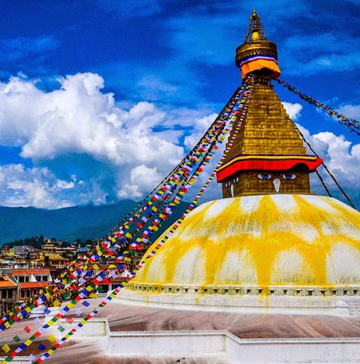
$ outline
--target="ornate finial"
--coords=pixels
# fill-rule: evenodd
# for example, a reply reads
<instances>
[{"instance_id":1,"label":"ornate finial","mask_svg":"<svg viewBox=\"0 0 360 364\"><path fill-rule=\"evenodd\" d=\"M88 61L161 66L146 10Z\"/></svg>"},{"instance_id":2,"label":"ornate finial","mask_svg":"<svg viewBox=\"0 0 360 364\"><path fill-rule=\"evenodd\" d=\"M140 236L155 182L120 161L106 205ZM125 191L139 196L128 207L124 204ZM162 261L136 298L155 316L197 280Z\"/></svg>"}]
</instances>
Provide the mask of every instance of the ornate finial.
<instances>
[{"instance_id":1,"label":"ornate finial","mask_svg":"<svg viewBox=\"0 0 360 364\"><path fill-rule=\"evenodd\" d=\"M235 58L236 64L241 70L243 79L247 74L255 72L258 74L260 73L257 71L264 70L260 72L268 77L277 78L281 73L277 63L277 48L275 43L268 41L262 27L259 17L255 9L250 17L250 24L243 44L238 47L236 51L236 56Z\"/></svg>"},{"instance_id":2,"label":"ornate finial","mask_svg":"<svg viewBox=\"0 0 360 364\"><path fill-rule=\"evenodd\" d=\"M254 9L252 14L250 17L250 22L249 26L244 42L244 44L249 42L257 41L266 40L266 36L261 25L259 16L257 14L255 9ZM249 36L251 30L252 30L252 34L250 40L248 40Z\"/></svg>"}]
</instances>

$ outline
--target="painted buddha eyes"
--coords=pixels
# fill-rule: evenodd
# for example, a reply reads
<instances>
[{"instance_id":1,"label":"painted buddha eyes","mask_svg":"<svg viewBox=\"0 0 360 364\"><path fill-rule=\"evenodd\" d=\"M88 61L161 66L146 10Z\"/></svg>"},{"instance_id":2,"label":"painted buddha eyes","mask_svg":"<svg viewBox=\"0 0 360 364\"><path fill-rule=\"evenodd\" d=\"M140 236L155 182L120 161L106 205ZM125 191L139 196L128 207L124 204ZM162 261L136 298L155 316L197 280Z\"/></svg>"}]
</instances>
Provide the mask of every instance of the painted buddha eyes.
<instances>
[{"instance_id":1,"label":"painted buddha eyes","mask_svg":"<svg viewBox=\"0 0 360 364\"><path fill-rule=\"evenodd\" d=\"M271 174L265 173L261 173L263 174L257 174L257 178L259 179L266 180L270 180L278 177ZM281 179L286 180L292 180L298 177L297 176L296 174L281 174L280 177Z\"/></svg>"},{"instance_id":2,"label":"painted buddha eyes","mask_svg":"<svg viewBox=\"0 0 360 364\"><path fill-rule=\"evenodd\" d=\"M282 174L281 177L285 180L292 180L296 178L297 176L294 174Z\"/></svg>"},{"instance_id":3,"label":"painted buddha eyes","mask_svg":"<svg viewBox=\"0 0 360 364\"><path fill-rule=\"evenodd\" d=\"M273 176L270 174L259 174L256 176L260 179L264 180L268 180L272 179Z\"/></svg>"}]
</instances>

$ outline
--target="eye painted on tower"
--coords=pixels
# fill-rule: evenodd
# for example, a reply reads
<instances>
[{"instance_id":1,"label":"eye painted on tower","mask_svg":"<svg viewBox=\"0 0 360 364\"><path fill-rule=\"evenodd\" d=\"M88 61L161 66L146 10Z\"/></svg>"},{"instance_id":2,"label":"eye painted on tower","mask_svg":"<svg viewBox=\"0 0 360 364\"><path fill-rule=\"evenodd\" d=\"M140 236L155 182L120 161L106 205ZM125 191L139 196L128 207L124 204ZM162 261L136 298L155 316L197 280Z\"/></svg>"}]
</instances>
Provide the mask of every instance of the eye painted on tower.
<instances>
[{"instance_id":1,"label":"eye painted on tower","mask_svg":"<svg viewBox=\"0 0 360 364\"><path fill-rule=\"evenodd\" d=\"M259 174L256 176L260 179L264 180L268 180L272 179L273 176L270 174L262 173L264 174Z\"/></svg>"},{"instance_id":2,"label":"eye painted on tower","mask_svg":"<svg viewBox=\"0 0 360 364\"><path fill-rule=\"evenodd\" d=\"M233 182L234 184L239 182L239 177L237 177L233 179Z\"/></svg>"},{"instance_id":3,"label":"eye painted on tower","mask_svg":"<svg viewBox=\"0 0 360 364\"><path fill-rule=\"evenodd\" d=\"M228 188L230 187L231 183L229 182L225 182L225 187Z\"/></svg>"},{"instance_id":4,"label":"eye painted on tower","mask_svg":"<svg viewBox=\"0 0 360 364\"><path fill-rule=\"evenodd\" d=\"M297 176L296 174L282 174L281 177L282 179L287 180L292 180L298 177Z\"/></svg>"}]
</instances>

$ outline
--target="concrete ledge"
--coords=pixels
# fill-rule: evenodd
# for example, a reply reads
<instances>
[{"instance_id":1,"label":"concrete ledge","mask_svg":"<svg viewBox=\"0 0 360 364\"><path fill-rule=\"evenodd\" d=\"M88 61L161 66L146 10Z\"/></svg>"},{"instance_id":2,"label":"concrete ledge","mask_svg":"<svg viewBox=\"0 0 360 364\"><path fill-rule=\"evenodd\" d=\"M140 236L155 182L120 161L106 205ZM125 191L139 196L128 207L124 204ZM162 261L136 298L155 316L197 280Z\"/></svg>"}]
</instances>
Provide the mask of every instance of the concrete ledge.
<instances>
[{"instance_id":1,"label":"concrete ledge","mask_svg":"<svg viewBox=\"0 0 360 364\"><path fill-rule=\"evenodd\" d=\"M10 362L13 364L31 364L31 362L27 357L19 356L20 357L16 357ZM4 361L6 357L2 356L0 356L0 362Z\"/></svg>"},{"instance_id":2,"label":"concrete ledge","mask_svg":"<svg viewBox=\"0 0 360 364\"><path fill-rule=\"evenodd\" d=\"M75 333L73 337L77 339L78 338L84 339L87 338L93 338L95 337L108 339L110 334L110 329L107 320L102 318L92 318L88 323ZM65 333L69 331L80 322L82 321L82 318L73 318L74 322L70 324L64 319L59 320L49 329L54 336L59 339L64 335L58 329L59 325L65 328ZM51 315L46 316L46 321L50 319Z\"/></svg>"},{"instance_id":3,"label":"concrete ledge","mask_svg":"<svg viewBox=\"0 0 360 364\"><path fill-rule=\"evenodd\" d=\"M108 355L123 357L170 357L179 356L204 358L217 356L226 358L230 362L241 364L281 364L290 363L294 364L315 363L319 364L332 363L360 363L360 338L344 339L241 339L226 331L182 331L172 332L167 331L163 332L123 332L111 333Z\"/></svg>"},{"instance_id":4,"label":"concrete ledge","mask_svg":"<svg viewBox=\"0 0 360 364\"><path fill-rule=\"evenodd\" d=\"M136 356L140 355L145 356L159 356L163 357L168 356L197 356L220 355L226 353L226 331L188 331L170 331L136 332L114 332L110 334L109 355L126 356Z\"/></svg>"},{"instance_id":5,"label":"concrete ledge","mask_svg":"<svg viewBox=\"0 0 360 364\"><path fill-rule=\"evenodd\" d=\"M241 339L226 331L209 330L205 331L164 331L126 332L110 332L106 319L98 318L91 322L76 334L76 340L92 338L103 341L105 350L108 356L127 357L165 358L184 357L202 358L206 362L212 362L213 358L223 358L232 363L245 364L299 364L312 363L316 364L337 363L351 364L360 363L360 338L328 338L314 339L310 338L282 339ZM68 330L75 324L70 325L63 319L60 324ZM27 358L14 362L15 364L28 363ZM81 319L74 319L75 323Z\"/></svg>"}]
</instances>

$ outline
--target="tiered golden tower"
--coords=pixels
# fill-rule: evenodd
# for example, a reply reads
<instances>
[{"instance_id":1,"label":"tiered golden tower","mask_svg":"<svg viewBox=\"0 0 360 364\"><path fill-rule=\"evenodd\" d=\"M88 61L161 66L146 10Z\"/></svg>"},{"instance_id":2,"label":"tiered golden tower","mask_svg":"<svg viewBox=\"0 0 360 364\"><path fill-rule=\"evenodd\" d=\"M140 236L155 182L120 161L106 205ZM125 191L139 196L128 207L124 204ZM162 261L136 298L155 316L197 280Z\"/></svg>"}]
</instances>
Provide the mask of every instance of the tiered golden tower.
<instances>
[{"instance_id":1,"label":"tiered golden tower","mask_svg":"<svg viewBox=\"0 0 360 364\"><path fill-rule=\"evenodd\" d=\"M321 159L308 155L299 132L282 105L273 88L271 80L280 76L280 70L277 64L277 52L275 43L268 41L262 28L259 18L254 10L250 20L250 25L243 45L239 46L236 51L236 65L240 68L243 78L251 74L254 78L254 84L248 108L247 117L238 134L223 166L218 170L217 179L223 184L223 198L247 195L283 193L310 193L309 173L313 172L321 163Z\"/></svg>"}]
</instances>

